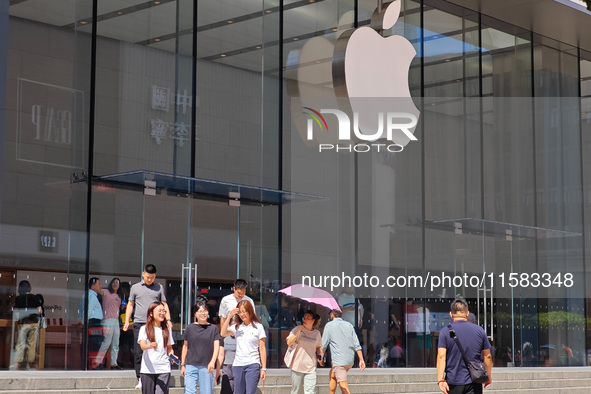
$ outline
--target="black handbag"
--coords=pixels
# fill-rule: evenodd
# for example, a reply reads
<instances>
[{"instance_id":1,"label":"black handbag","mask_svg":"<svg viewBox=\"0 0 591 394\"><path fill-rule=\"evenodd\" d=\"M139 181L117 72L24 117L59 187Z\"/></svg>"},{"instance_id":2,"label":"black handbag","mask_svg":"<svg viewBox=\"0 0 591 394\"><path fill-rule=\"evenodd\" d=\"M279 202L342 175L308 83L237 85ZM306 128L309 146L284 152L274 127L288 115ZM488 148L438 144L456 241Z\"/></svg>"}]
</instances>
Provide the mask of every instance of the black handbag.
<instances>
[{"instance_id":1,"label":"black handbag","mask_svg":"<svg viewBox=\"0 0 591 394\"><path fill-rule=\"evenodd\" d=\"M486 369L483 363L479 361L468 361L464 350L455 332L451 326L451 324L447 324L450 332L450 337L453 338L461 353L464 361L466 365L473 383L483 384L488 382L489 378L487 374Z\"/></svg>"}]
</instances>

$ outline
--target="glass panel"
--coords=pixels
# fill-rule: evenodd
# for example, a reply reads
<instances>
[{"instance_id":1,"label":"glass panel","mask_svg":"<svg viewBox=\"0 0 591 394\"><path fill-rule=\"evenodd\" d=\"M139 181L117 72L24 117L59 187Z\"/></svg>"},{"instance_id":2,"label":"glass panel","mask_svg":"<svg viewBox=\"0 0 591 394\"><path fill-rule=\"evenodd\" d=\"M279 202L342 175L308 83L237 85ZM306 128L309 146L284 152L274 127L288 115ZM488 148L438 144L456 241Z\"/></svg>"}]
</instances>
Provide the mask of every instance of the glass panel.
<instances>
[{"instance_id":1,"label":"glass panel","mask_svg":"<svg viewBox=\"0 0 591 394\"><path fill-rule=\"evenodd\" d=\"M575 49L539 36L534 49L535 79L534 91L539 98L535 107L536 145L537 225L579 232L583 230L581 155L581 103L578 97L579 87L579 60L573 54ZM585 363L585 338L582 330L584 315L584 285L575 279L574 286L568 288L556 286L539 290L539 297L548 301L541 305L539 343L555 346L556 351L548 356L548 365L581 365ZM584 271L582 238L539 241L537 248L537 272L546 272L555 277L559 274L572 273L575 278L581 277Z\"/></svg>"},{"instance_id":2,"label":"glass panel","mask_svg":"<svg viewBox=\"0 0 591 394\"><path fill-rule=\"evenodd\" d=\"M423 116L424 122L424 221L412 218L408 223L420 224L450 219L453 215L477 217L481 216L481 174L482 168L480 110L479 101L463 98L481 95L479 80L479 40L477 15L455 7L447 7L443 10L426 8L424 12L425 47L425 108ZM471 305L470 311L476 316L478 293L475 288L442 282L439 286L425 289L415 288L407 300L405 311L407 337L408 365L416 367L435 366L439 331L448 322L449 300L459 294L467 298ZM449 234L424 227L424 263L408 270L407 274L426 276L428 272L438 272L450 276L461 274L476 275L483 272L483 253L487 249L482 236Z\"/></svg>"},{"instance_id":3,"label":"glass panel","mask_svg":"<svg viewBox=\"0 0 591 394\"><path fill-rule=\"evenodd\" d=\"M95 174L104 174L141 169L145 169L185 175L191 175L191 160L192 110L195 104L192 95L192 41L191 36L193 8L191 2L127 0L123 1L102 1L99 6L97 32L96 107L94 167ZM86 32L91 32L91 24L80 19L81 28Z\"/></svg>"},{"instance_id":4,"label":"glass panel","mask_svg":"<svg viewBox=\"0 0 591 394\"><path fill-rule=\"evenodd\" d=\"M580 78L581 100L581 133L582 137L581 150L583 154L582 159L582 167L585 169L591 165L591 158L590 154L591 150L591 52L580 51ZM585 234L589 234L591 223L590 217L591 211L591 173L588 171L583 171L583 194L584 228ZM585 270L586 286L585 293L586 301L585 305L587 322L591 321L591 282L589 279L591 252L588 245L585 245ZM591 325L588 323L586 327L586 365L591 365Z\"/></svg>"},{"instance_id":5,"label":"glass panel","mask_svg":"<svg viewBox=\"0 0 591 394\"><path fill-rule=\"evenodd\" d=\"M0 336L6 340L0 351L0 369L78 369L82 367L81 355L83 339L78 312L83 285L86 249L87 184L70 184L74 174L83 179L88 169L88 134L91 44L90 37L80 32L74 23L75 19L90 17L90 4L86 1L73 1L61 3L41 1L17 2L4 1L0 6L0 145L2 150L0 161L0 292L2 307L0 311ZM41 320L35 301L35 295L42 304Z\"/></svg>"}]
</instances>

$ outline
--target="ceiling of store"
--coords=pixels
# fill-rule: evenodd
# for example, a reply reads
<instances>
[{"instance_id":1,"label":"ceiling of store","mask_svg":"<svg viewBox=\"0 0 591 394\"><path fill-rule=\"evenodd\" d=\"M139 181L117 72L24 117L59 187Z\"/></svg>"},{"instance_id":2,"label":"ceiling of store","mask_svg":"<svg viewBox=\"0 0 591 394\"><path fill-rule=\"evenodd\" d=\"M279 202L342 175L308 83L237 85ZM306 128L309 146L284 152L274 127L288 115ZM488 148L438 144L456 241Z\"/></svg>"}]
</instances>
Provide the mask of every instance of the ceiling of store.
<instances>
[{"instance_id":1,"label":"ceiling of store","mask_svg":"<svg viewBox=\"0 0 591 394\"><path fill-rule=\"evenodd\" d=\"M588 30L591 20L591 14L581 2L568 0L446 0L445 1L473 10L544 36L553 38L559 41L573 46L577 46L586 51L591 52L591 35Z\"/></svg>"},{"instance_id":2,"label":"ceiling of store","mask_svg":"<svg viewBox=\"0 0 591 394\"><path fill-rule=\"evenodd\" d=\"M260 70L262 64L257 52L264 49L262 43L277 45L278 6L271 6L262 11L261 0L199 0L198 5L198 57L245 69ZM98 12L99 17L98 32L100 36L188 55L191 53L192 9L176 9L190 3L173 0L100 0ZM509 23L591 52L591 34L585 34L585 29L591 21L591 12L578 2L569 0L444 0ZM339 28L346 28L343 15L353 16L338 3L341 20L336 20L334 0L284 0L284 42L287 50L299 45L298 40L320 35L327 36ZM80 33L91 33L91 1L67 0L52 1L44 0L10 0L10 12L12 16L70 29L76 28ZM378 1L360 0L359 19L367 19ZM175 34L177 15L179 35Z\"/></svg>"}]
</instances>

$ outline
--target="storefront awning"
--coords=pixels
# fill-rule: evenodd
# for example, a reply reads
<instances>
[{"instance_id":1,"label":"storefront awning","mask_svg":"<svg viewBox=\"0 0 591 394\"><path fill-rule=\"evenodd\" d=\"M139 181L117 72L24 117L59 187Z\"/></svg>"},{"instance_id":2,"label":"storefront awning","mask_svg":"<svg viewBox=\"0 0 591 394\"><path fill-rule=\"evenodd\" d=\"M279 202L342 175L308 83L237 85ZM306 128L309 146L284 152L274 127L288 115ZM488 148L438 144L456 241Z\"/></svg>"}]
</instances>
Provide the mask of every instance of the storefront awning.
<instances>
[{"instance_id":1,"label":"storefront awning","mask_svg":"<svg viewBox=\"0 0 591 394\"><path fill-rule=\"evenodd\" d=\"M144 188L144 194L149 194L164 190L179 193L191 194L206 198L225 199L232 201L269 205L281 205L295 203L327 200L328 197L314 195L269 188L246 185L220 181L176 175L151 171L139 170L93 177L93 182L133 186Z\"/></svg>"},{"instance_id":2,"label":"storefront awning","mask_svg":"<svg viewBox=\"0 0 591 394\"><path fill-rule=\"evenodd\" d=\"M422 223L414 223L402 224L405 226L424 226L430 229L446 231L452 231L458 234L483 235L511 240L560 238L582 236L581 233L538 227L473 218L460 218L454 219L434 221L426 221ZM387 227L393 229L401 225L386 225L382 227Z\"/></svg>"}]
</instances>

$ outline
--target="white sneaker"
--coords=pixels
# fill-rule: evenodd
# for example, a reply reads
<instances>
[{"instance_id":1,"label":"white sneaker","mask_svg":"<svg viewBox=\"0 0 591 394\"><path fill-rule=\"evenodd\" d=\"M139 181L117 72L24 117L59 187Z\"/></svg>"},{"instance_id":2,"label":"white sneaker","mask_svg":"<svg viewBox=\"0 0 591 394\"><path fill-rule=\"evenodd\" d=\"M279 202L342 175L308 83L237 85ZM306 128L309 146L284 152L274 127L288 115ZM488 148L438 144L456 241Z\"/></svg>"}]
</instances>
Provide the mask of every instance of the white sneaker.
<instances>
[{"instance_id":1,"label":"white sneaker","mask_svg":"<svg viewBox=\"0 0 591 394\"><path fill-rule=\"evenodd\" d=\"M141 390L142 388L141 378L137 380L139 381L138 382L136 386L135 385L135 389Z\"/></svg>"}]
</instances>

